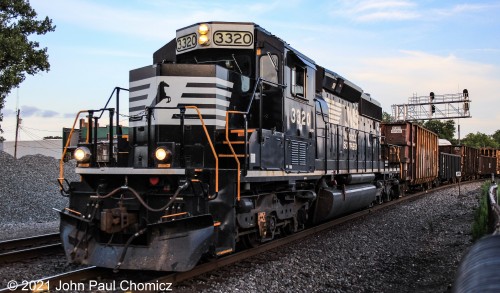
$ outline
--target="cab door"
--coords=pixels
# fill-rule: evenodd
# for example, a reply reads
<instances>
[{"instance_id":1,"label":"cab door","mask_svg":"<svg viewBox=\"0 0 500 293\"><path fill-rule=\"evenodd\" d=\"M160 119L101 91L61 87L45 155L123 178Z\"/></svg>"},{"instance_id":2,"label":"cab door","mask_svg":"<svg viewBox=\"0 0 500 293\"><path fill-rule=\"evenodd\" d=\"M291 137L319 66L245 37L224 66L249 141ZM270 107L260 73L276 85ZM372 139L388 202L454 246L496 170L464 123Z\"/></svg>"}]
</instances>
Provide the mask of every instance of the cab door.
<instances>
[{"instance_id":1,"label":"cab door","mask_svg":"<svg viewBox=\"0 0 500 293\"><path fill-rule=\"evenodd\" d=\"M283 52L282 43L269 39L260 42L257 51L258 76L263 80L260 90L259 101L258 100L259 122L260 158L260 165L261 169L270 170L282 170L284 167L284 159L283 108L283 87L281 86L283 78Z\"/></svg>"},{"instance_id":2,"label":"cab door","mask_svg":"<svg viewBox=\"0 0 500 293\"><path fill-rule=\"evenodd\" d=\"M296 51L288 50L286 56L286 61L284 69L287 87L285 91L286 97L284 101L285 116L284 120L286 123L284 128L285 138L285 170L288 172L312 172L315 168L315 131L314 126L315 120L315 107L314 103L315 89L315 64L304 56L299 55Z\"/></svg>"}]
</instances>

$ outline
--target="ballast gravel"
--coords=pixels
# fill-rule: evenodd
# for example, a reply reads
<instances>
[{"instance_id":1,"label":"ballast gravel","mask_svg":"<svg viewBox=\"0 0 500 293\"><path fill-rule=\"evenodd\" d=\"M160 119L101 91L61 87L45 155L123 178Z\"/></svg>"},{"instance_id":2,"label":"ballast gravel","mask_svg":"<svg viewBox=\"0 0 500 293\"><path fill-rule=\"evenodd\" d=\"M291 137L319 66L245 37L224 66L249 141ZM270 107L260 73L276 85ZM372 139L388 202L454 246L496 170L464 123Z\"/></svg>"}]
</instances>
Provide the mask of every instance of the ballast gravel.
<instances>
[{"instance_id":1,"label":"ballast gravel","mask_svg":"<svg viewBox=\"0 0 500 293\"><path fill-rule=\"evenodd\" d=\"M289 245L179 284L174 284L173 292L399 292L446 292L450 291L460 259L471 245L471 228L474 210L478 206L481 182L461 185L461 196L458 195L458 187L432 192L416 200L382 210ZM52 208L62 209L67 205L67 198L61 196L57 183L59 163L56 159L39 155L23 157L17 160L4 152L0 152L0 240L58 231L58 215ZM6 266L0 269L0 289L9 280L20 276L24 279L35 278L72 269L63 258L24 265ZM65 163L66 177L70 182L79 179L74 172L74 162Z\"/></svg>"},{"instance_id":2,"label":"ballast gravel","mask_svg":"<svg viewBox=\"0 0 500 293\"><path fill-rule=\"evenodd\" d=\"M365 217L339 226L305 240L298 241L288 246L280 248L177 285L174 290L179 292L370 292L450 292L460 259L471 245L471 228L474 210L478 205L481 183L470 183L461 185L461 194L458 196L458 187L432 192L422 198L372 213Z\"/></svg>"},{"instance_id":3,"label":"ballast gravel","mask_svg":"<svg viewBox=\"0 0 500 293\"><path fill-rule=\"evenodd\" d=\"M0 240L45 233L57 231L58 214L52 208L61 209L67 206L68 199L60 194L57 179L59 175L59 160L52 157L37 155L27 155L16 160L11 155L0 151ZM79 180L79 176L74 173L75 161L65 162L65 178L69 181Z\"/></svg>"}]
</instances>

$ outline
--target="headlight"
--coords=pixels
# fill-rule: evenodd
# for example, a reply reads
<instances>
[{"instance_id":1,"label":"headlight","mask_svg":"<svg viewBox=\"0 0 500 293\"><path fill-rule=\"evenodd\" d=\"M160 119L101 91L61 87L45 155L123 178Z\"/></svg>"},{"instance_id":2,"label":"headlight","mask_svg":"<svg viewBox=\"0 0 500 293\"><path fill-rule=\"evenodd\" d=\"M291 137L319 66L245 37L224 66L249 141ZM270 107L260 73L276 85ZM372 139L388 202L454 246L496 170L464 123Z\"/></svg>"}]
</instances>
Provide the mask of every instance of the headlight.
<instances>
[{"instance_id":1,"label":"headlight","mask_svg":"<svg viewBox=\"0 0 500 293\"><path fill-rule=\"evenodd\" d=\"M209 40L207 35L200 35L198 39L198 43L201 45L205 46L209 45Z\"/></svg>"},{"instance_id":2,"label":"headlight","mask_svg":"<svg viewBox=\"0 0 500 293\"><path fill-rule=\"evenodd\" d=\"M163 161L167 161L171 156L171 152L167 149L164 147L158 147L155 151L155 156L156 160L163 162Z\"/></svg>"},{"instance_id":3,"label":"headlight","mask_svg":"<svg viewBox=\"0 0 500 293\"><path fill-rule=\"evenodd\" d=\"M89 161L91 156L91 152L90 151L87 147L78 147L74 152L74 157L78 163L85 163Z\"/></svg>"}]
</instances>

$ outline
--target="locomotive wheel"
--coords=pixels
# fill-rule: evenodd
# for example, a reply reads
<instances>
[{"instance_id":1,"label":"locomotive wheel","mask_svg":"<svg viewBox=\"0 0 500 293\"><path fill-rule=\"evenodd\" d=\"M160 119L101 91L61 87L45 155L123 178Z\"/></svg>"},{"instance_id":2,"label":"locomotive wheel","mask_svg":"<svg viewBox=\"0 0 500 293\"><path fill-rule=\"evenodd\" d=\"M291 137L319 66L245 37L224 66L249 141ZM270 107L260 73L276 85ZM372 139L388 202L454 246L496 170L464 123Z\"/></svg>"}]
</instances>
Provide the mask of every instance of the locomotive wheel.
<instances>
[{"instance_id":1,"label":"locomotive wheel","mask_svg":"<svg viewBox=\"0 0 500 293\"><path fill-rule=\"evenodd\" d=\"M258 237L256 232L254 233L247 234L243 236L243 245L247 248L254 248L260 245L260 240Z\"/></svg>"},{"instance_id":2,"label":"locomotive wheel","mask_svg":"<svg viewBox=\"0 0 500 293\"><path fill-rule=\"evenodd\" d=\"M268 231L273 239L276 231L276 217L273 215L271 215L268 220Z\"/></svg>"}]
</instances>

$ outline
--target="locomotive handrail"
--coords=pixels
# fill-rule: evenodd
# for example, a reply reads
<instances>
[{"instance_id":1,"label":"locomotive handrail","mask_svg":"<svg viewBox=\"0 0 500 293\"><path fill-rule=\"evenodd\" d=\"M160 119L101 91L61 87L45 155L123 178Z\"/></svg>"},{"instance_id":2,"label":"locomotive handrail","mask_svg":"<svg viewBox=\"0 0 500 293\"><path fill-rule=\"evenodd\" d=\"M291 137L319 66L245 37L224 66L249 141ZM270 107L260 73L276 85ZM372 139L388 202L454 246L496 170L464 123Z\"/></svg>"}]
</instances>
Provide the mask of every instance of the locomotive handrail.
<instances>
[{"instance_id":1,"label":"locomotive handrail","mask_svg":"<svg viewBox=\"0 0 500 293\"><path fill-rule=\"evenodd\" d=\"M199 111L198 107L194 106L185 106L186 109L192 109L196 110L197 113L208 141L212 151L215 160L216 166L215 190L215 196L217 196L219 189L219 163L217 153L215 149L207 129L200 111Z\"/></svg>"},{"instance_id":2,"label":"locomotive handrail","mask_svg":"<svg viewBox=\"0 0 500 293\"><path fill-rule=\"evenodd\" d=\"M260 77L256 80L256 81L252 94L251 98L247 107L245 114L248 114L249 112L254 99L257 91L257 88L263 83L271 85L277 87L286 88L287 86L283 84L273 83L275 82L268 81Z\"/></svg>"},{"instance_id":3,"label":"locomotive handrail","mask_svg":"<svg viewBox=\"0 0 500 293\"><path fill-rule=\"evenodd\" d=\"M219 189L219 165L218 156L209 134L200 111L197 106L187 106L179 107L146 107L148 123L148 154L151 150L150 149L151 137L150 139L151 115L151 109L179 109L181 112L181 127L184 128L184 119L183 112L186 109L194 109L197 113L207 139L212 151L215 161L215 193L212 197L213 200L217 197ZM184 147L184 143L182 143L182 147ZM184 140L183 136L181 140Z\"/></svg>"},{"instance_id":4,"label":"locomotive handrail","mask_svg":"<svg viewBox=\"0 0 500 293\"><path fill-rule=\"evenodd\" d=\"M236 162L237 166L237 200L239 203L240 199L240 178L241 176L240 171L240 164L239 160L229 139L229 114L240 114L245 115L245 120L246 118L246 113L241 111L233 111L229 110L231 111L226 111L225 126L225 140L227 143ZM247 148L246 144L247 130L246 123L245 126L244 132L245 142L245 151L244 160L246 160L247 154Z\"/></svg>"},{"instance_id":5,"label":"locomotive handrail","mask_svg":"<svg viewBox=\"0 0 500 293\"><path fill-rule=\"evenodd\" d=\"M119 87L118 86L114 88L104 107L104 109L107 109L107 107L116 90L116 125L117 131L116 136L117 134L117 139L122 136L121 128L119 128L119 120L120 112L119 107L120 103L119 102L120 94L120 90L123 90L128 91L130 90L125 88ZM105 112L101 112L101 115L99 116L99 120L102 116L102 114ZM117 149L118 152L121 150ZM117 148L119 145L118 143Z\"/></svg>"},{"instance_id":6,"label":"locomotive handrail","mask_svg":"<svg viewBox=\"0 0 500 293\"><path fill-rule=\"evenodd\" d=\"M321 103L317 103L319 104L321 113L322 119L325 125L325 133L324 146L325 152L324 150L325 155L324 166L325 171L325 175L328 174L328 160L327 153L328 135L328 131L329 131L328 127L330 123L329 121L326 121L322 106L322 104ZM316 98L313 99L315 102L319 100ZM315 127L317 127L317 126L315 122Z\"/></svg>"},{"instance_id":7,"label":"locomotive handrail","mask_svg":"<svg viewBox=\"0 0 500 293\"><path fill-rule=\"evenodd\" d=\"M60 164L59 169L60 169L59 173L59 177L58 179L60 191L62 193L68 193L66 192L68 191L64 190L63 183L65 181L64 174L64 158L66 154L68 148L71 141L71 138L73 134L75 127L76 124L81 113L85 112L89 112L89 110L82 110L77 113L73 125L69 134L60 160Z\"/></svg>"}]
</instances>

